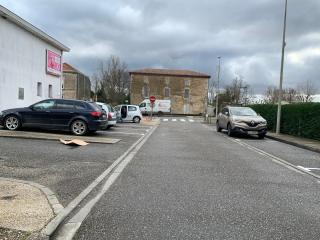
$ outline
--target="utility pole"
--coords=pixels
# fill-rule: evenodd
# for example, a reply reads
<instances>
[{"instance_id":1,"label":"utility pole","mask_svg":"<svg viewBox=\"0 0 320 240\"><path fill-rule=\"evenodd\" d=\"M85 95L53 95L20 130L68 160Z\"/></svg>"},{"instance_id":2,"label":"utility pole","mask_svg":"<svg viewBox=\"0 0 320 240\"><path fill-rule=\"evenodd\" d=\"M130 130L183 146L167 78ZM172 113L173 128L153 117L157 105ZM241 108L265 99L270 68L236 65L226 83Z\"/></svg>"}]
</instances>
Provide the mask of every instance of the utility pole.
<instances>
[{"instance_id":1,"label":"utility pole","mask_svg":"<svg viewBox=\"0 0 320 240\"><path fill-rule=\"evenodd\" d=\"M221 62L221 58L219 55L218 60L219 60L218 69L218 79L217 86L216 101L216 119L218 115L219 100L220 86L219 87L220 79L220 72Z\"/></svg>"},{"instance_id":2,"label":"utility pole","mask_svg":"<svg viewBox=\"0 0 320 240\"><path fill-rule=\"evenodd\" d=\"M276 133L277 135L280 134L281 115L281 111L282 93L283 73L284 63L284 55L286 44L286 30L287 12L287 0L285 0L285 9L284 20L283 33L282 52L281 62L280 77L279 89L278 96L278 105L277 118L276 129Z\"/></svg>"}]
</instances>

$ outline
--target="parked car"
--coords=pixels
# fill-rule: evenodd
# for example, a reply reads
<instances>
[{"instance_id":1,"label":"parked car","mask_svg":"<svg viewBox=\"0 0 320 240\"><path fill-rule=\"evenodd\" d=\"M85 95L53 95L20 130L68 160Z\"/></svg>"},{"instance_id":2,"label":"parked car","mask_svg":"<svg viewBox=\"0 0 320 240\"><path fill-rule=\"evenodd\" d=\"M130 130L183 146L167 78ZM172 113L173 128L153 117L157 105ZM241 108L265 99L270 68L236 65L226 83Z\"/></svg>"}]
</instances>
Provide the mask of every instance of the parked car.
<instances>
[{"instance_id":1,"label":"parked car","mask_svg":"<svg viewBox=\"0 0 320 240\"><path fill-rule=\"evenodd\" d=\"M17 130L22 127L29 127L45 129L69 130L76 135L84 135L89 132L93 132L106 127L108 122L107 117L95 103L75 100L55 99L47 99L34 104L28 107L22 108L10 109L0 112L0 125L9 130Z\"/></svg>"},{"instance_id":2,"label":"parked car","mask_svg":"<svg viewBox=\"0 0 320 240\"><path fill-rule=\"evenodd\" d=\"M260 139L264 138L267 132L267 122L264 118L260 116L252 109L248 107L237 107L230 106L223 108L221 112L218 116L216 123L216 128L219 133L223 129L227 129L229 136L232 136L235 132L251 135L257 135Z\"/></svg>"},{"instance_id":3,"label":"parked car","mask_svg":"<svg viewBox=\"0 0 320 240\"><path fill-rule=\"evenodd\" d=\"M142 119L142 116L139 106L133 105L119 105L115 107L117 114L118 121L122 122L126 122L131 121L135 123L139 123Z\"/></svg>"},{"instance_id":4,"label":"parked car","mask_svg":"<svg viewBox=\"0 0 320 240\"><path fill-rule=\"evenodd\" d=\"M116 125L117 119L116 113L112 106L108 104L100 102L96 102L97 105L99 106L105 111L108 118L108 122L107 129L109 129L114 126Z\"/></svg>"}]
</instances>

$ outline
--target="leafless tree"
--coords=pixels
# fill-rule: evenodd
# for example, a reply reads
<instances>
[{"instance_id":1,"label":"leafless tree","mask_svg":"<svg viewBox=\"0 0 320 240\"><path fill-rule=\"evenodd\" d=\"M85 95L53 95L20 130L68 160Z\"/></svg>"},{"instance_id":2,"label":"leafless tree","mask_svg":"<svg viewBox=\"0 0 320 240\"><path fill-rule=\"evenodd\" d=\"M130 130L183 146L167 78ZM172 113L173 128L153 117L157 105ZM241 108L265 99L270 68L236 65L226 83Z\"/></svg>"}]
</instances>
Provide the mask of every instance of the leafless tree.
<instances>
[{"instance_id":1,"label":"leafless tree","mask_svg":"<svg viewBox=\"0 0 320 240\"><path fill-rule=\"evenodd\" d=\"M274 104L277 102L278 98L278 91L277 87L273 86L269 86L266 91L265 96L265 103L269 103Z\"/></svg>"},{"instance_id":2,"label":"leafless tree","mask_svg":"<svg viewBox=\"0 0 320 240\"><path fill-rule=\"evenodd\" d=\"M317 89L312 81L308 80L303 83L298 85L298 88L297 101L302 102L311 102L313 99L312 95L316 94Z\"/></svg>"},{"instance_id":3,"label":"leafless tree","mask_svg":"<svg viewBox=\"0 0 320 240\"><path fill-rule=\"evenodd\" d=\"M225 94L227 98L229 98L231 103L234 104L246 104L248 101L248 92L250 92L250 88L248 84L245 83L242 77L236 77L232 82L231 84L226 86L225 89Z\"/></svg>"},{"instance_id":4,"label":"leafless tree","mask_svg":"<svg viewBox=\"0 0 320 240\"><path fill-rule=\"evenodd\" d=\"M208 103L212 105L214 104L212 103L214 103L217 92L217 83L214 79L210 79L209 81L208 88Z\"/></svg>"},{"instance_id":5,"label":"leafless tree","mask_svg":"<svg viewBox=\"0 0 320 240\"><path fill-rule=\"evenodd\" d=\"M97 80L99 83L99 99L112 104L116 104L123 103L126 98L127 100L129 93L129 75L126 64L120 60L120 58L116 56L112 56L105 62L100 62L96 76Z\"/></svg>"}]
</instances>

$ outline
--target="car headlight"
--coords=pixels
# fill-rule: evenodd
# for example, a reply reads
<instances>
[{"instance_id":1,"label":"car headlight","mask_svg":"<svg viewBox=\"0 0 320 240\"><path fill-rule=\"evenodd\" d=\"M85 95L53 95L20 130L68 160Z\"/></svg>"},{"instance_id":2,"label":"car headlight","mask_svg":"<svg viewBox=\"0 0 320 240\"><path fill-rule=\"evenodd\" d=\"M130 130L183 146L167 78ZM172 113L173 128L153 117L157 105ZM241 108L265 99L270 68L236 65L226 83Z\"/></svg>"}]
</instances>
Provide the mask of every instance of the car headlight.
<instances>
[{"instance_id":1,"label":"car headlight","mask_svg":"<svg viewBox=\"0 0 320 240\"><path fill-rule=\"evenodd\" d=\"M233 121L236 123L242 123L243 121L239 119L234 119Z\"/></svg>"},{"instance_id":2,"label":"car headlight","mask_svg":"<svg viewBox=\"0 0 320 240\"><path fill-rule=\"evenodd\" d=\"M259 123L263 124L267 124L267 121L262 121Z\"/></svg>"}]
</instances>

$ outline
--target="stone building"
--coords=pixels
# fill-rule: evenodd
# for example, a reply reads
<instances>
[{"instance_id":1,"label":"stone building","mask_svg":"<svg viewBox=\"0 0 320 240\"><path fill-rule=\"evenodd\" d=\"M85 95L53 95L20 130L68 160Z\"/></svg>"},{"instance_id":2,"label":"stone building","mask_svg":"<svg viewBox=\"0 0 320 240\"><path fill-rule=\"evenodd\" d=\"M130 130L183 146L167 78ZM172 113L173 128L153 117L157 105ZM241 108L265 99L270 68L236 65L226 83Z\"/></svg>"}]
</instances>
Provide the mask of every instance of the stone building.
<instances>
[{"instance_id":1,"label":"stone building","mask_svg":"<svg viewBox=\"0 0 320 240\"><path fill-rule=\"evenodd\" d=\"M187 114L196 115L204 113L205 111L207 100L208 85L209 75L197 72L186 70L151 69L134 70L130 72L131 80L130 98L131 104L138 104L152 95L156 97L156 99L166 99L171 100L171 114Z\"/></svg>"},{"instance_id":2,"label":"stone building","mask_svg":"<svg viewBox=\"0 0 320 240\"><path fill-rule=\"evenodd\" d=\"M90 100L91 96L91 83L89 77L85 75L81 72L73 67L67 63L63 63L63 98L66 99L88 100Z\"/></svg>"}]
</instances>

